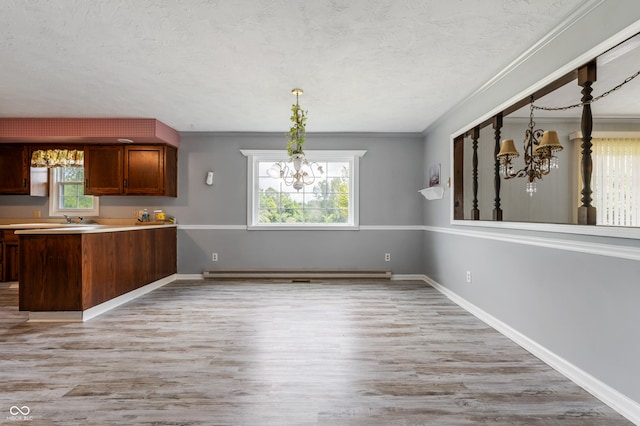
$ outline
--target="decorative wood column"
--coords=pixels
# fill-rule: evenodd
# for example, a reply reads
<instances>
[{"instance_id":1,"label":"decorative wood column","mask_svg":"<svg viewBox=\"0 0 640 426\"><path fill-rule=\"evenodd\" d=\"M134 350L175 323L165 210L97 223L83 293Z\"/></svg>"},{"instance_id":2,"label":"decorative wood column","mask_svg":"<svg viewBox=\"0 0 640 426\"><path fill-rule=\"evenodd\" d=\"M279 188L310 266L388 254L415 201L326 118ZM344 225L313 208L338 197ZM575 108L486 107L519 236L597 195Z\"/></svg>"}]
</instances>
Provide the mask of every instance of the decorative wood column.
<instances>
[{"instance_id":1,"label":"decorative wood column","mask_svg":"<svg viewBox=\"0 0 640 426\"><path fill-rule=\"evenodd\" d=\"M494 187L495 193L493 215L493 221L502 221L503 219L500 195L501 184L500 171L500 162L497 157L500 150L501 129L503 125L503 118L502 113L500 113L494 117L493 122L494 135L495 139L494 156Z\"/></svg>"},{"instance_id":2,"label":"decorative wood column","mask_svg":"<svg viewBox=\"0 0 640 426\"><path fill-rule=\"evenodd\" d=\"M591 205L592 197L591 181L592 173L592 163L591 150L592 146L591 139L593 124L590 102L593 99L591 95L592 90L591 86L596 80L596 62L593 61L578 69L578 84L583 88L581 92L582 96L583 109L581 121L582 140L581 149L582 158L581 160L582 196L581 200L582 204L578 209L578 224L587 225L596 225L596 208Z\"/></svg>"},{"instance_id":3,"label":"decorative wood column","mask_svg":"<svg viewBox=\"0 0 640 426\"><path fill-rule=\"evenodd\" d=\"M454 138L454 198L453 202L454 202L454 220L464 220L464 187L463 183L464 169L464 136L462 135Z\"/></svg>"},{"instance_id":4,"label":"decorative wood column","mask_svg":"<svg viewBox=\"0 0 640 426\"><path fill-rule=\"evenodd\" d=\"M480 212L478 208L478 200L477 196L478 190L478 144L479 135L480 131L479 127L475 127L471 132L473 153L473 204L473 208L471 212L472 216L472 220L480 220Z\"/></svg>"}]
</instances>

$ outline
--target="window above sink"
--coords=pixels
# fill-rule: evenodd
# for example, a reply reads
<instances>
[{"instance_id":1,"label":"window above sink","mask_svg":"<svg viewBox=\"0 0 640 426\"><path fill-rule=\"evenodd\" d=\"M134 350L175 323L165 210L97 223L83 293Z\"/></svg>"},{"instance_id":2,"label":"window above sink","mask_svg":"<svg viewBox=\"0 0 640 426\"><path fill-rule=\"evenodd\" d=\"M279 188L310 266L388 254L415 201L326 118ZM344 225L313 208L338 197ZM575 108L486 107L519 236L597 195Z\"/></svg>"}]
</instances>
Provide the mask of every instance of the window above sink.
<instances>
[{"instance_id":1,"label":"window above sink","mask_svg":"<svg viewBox=\"0 0 640 426\"><path fill-rule=\"evenodd\" d=\"M54 217L66 215L73 216L99 216L99 197L84 194L84 167L58 167L50 169L50 179L49 216Z\"/></svg>"}]
</instances>

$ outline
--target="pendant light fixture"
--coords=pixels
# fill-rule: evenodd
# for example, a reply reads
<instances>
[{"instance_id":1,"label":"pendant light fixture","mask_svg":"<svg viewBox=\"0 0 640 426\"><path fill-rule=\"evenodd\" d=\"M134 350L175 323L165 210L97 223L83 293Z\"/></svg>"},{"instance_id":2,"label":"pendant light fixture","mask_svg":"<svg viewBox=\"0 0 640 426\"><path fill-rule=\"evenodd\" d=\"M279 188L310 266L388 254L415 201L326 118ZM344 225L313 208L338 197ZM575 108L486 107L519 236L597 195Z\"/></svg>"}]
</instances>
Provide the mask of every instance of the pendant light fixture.
<instances>
[{"instance_id":1,"label":"pendant light fixture","mask_svg":"<svg viewBox=\"0 0 640 426\"><path fill-rule=\"evenodd\" d=\"M299 104L299 96L303 93L303 89L295 88L291 91L296 97L296 103L291 106L292 114L290 118L292 124L287 135L288 140L287 147L287 152L290 160L277 162L267 170L267 174L274 179L282 179L286 186L291 186L298 191L306 185L312 185L320 176L324 174L323 167L314 162L309 162L306 158L303 150L303 146L306 140L306 129L307 111L302 110Z\"/></svg>"},{"instance_id":2,"label":"pendant light fixture","mask_svg":"<svg viewBox=\"0 0 640 426\"><path fill-rule=\"evenodd\" d=\"M516 172L511 160L520 156L516 148L512 139L502 141L500 152L496 156L500 163L500 174L505 179L509 179L519 177L525 177L529 180L526 185L526 191L531 197L537 191L536 184L536 180L541 180L544 175L548 175L552 169L559 169L559 163L555 153L562 150L563 148L559 141L557 132L553 131L544 131L540 129L535 129L535 123L533 119L534 104L531 98L530 118L523 142L524 148L524 160L525 166Z\"/></svg>"}]
</instances>

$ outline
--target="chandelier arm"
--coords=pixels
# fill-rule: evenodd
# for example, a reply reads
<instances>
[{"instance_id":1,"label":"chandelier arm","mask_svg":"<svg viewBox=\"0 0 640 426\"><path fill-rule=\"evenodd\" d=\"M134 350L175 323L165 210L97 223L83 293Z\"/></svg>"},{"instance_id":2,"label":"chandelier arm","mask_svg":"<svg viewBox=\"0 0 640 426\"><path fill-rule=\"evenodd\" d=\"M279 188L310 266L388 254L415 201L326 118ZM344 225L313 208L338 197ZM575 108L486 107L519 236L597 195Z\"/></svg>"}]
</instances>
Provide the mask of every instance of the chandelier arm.
<instances>
[{"instance_id":1,"label":"chandelier arm","mask_svg":"<svg viewBox=\"0 0 640 426\"><path fill-rule=\"evenodd\" d=\"M506 180L514 178L521 178L529 175L527 168L523 168L504 177L505 181Z\"/></svg>"}]
</instances>

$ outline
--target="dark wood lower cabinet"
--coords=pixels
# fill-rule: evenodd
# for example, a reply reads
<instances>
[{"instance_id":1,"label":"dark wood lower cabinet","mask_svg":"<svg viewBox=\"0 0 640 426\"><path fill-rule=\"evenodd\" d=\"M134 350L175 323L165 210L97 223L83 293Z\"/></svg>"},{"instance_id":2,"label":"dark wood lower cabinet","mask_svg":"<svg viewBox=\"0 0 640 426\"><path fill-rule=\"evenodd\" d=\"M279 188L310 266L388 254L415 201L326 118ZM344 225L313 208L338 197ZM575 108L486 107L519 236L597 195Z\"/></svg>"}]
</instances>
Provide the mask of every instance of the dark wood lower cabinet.
<instances>
[{"instance_id":1,"label":"dark wood lower cabinet","mask_svg":"<svg viewBox=\"0 0 640 426\"><path fill-rule=\"evenodd\" d=\"M0 231L1 235L0 242L0 260L1 264L0 267L0 281L19 281L19 243L18 236L12 231L8 230Z\"/></svg>"},{"instance_id":2,"label":"dark wood lower cabinet","mask_svg":"<svg viewBox=\"0 0 640 426\"><path fill-rule=\"evenodd\" d=\"M23 311L83 311L131 291L176 273L177 233L175 226L129 231L55 235L20 235L20 275L19 308Z\"/></svg>"},{"instance_id":3,"label":"dark wood lower cabinet","mask_svg":"<svg viewBox=\"0 0 640 426\"><path fill-rule=\"evenodd\" d=\"M5 263L4 276L4 281L19 281L19 246L16 242L16 244L6 244L3 251L5 256L4 265Z\"/></svg>"}]
</instances>

